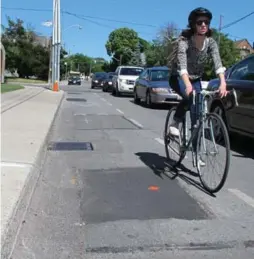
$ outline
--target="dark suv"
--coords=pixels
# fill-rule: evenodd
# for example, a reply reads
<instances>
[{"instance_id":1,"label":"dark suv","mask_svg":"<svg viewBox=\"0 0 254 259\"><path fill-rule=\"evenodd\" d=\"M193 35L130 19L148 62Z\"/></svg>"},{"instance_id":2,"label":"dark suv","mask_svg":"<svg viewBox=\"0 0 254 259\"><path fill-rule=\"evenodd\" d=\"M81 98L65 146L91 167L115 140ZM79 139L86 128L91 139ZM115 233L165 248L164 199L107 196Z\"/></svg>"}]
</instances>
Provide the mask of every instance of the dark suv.
<instances>
[{"instance_id":1,"label":"dark suv","mask_svg":"<svg viewBox=\"0 0 254 259\"><path fill-rule=\"evenodd\" d=\"M105 72L98 72L94 73L94 74L92 78L91 87L92 89L96 87L100 87L100 89L103 85L103 80L107 77L107 73Z\"/></svg>"},{"instance_id":2,"label":"dark suv","mask_svg":"<svg viewBox=\"0 0 254 259\"><path fill-rule=\"evenodd\" d=\"M81 85L81 78L78 76L71 76L68 80L68 85Z\"/></svg>"}]
</instances>

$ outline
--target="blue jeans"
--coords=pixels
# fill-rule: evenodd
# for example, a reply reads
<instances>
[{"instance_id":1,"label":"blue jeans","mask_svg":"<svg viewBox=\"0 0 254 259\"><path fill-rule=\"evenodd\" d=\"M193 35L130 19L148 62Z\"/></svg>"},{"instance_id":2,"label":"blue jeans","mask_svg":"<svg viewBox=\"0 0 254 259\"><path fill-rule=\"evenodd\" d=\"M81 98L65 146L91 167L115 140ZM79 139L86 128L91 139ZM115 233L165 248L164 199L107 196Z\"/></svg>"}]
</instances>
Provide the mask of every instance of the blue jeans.
<instances>
[{"instance_id":1,"label":"blue jeans","mask_svg":"<svg viewBox=\"0 0 254 259\"><path fill-rule=\"evenodd\" d=\"M183 80L178 77L174 76L172 76L169 81L171 88L177 92L183 99L182 100L178 105L174 116L174 120L177 122L182 122L184 117L186 113L186 111L190 110L191 119L192 127L195 125L199 115L201 107L200 101L196 102L195 106L193 103L193 95L187 96L185 92L185 86ZM191 81L193 88L196 92L196 94L200 93L202 89L201 81L199 80L194 80L196 81Z\"/></svg>"}]
</instances>

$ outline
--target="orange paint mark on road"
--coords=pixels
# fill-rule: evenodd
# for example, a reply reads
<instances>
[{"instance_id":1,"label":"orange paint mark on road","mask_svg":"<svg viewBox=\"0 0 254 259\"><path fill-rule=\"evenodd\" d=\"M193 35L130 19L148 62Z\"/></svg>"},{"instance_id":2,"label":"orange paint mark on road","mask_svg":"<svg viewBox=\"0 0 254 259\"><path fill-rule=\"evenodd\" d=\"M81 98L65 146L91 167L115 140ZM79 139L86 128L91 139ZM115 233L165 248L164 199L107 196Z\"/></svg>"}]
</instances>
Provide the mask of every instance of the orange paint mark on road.
<instances>
[{"instance_id":1,"label":"orange paint mark on road","mask_svg":"<svg viewBox=\"0 0 254 259\"><path fill-rule=\"evenodd\" d=\"M157 186L149 186L148 190L153 191L158 191L159 189L159 187Z\"/></svg>"}]
</instances>

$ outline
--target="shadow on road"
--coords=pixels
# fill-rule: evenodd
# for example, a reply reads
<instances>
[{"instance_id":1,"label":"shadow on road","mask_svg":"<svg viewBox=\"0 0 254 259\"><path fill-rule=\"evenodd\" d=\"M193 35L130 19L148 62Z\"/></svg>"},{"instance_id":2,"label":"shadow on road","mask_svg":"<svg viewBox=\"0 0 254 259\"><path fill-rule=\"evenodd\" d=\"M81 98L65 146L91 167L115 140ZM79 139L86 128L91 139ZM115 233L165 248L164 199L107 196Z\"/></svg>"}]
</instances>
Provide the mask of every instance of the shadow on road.
<instances>
[{"instance_id":1,"label":"shadow on road","mask_svg":"<svg viewBox=\"0 0 254 259\"><path fill-rule=\"evenodd\" d=\"M200 182L201 181L194 179L199 177L197 173L189 169L183 165L182 164L175 168L172 165L172 161L166 159L166 157L163 157L158 154L154 153L146 152L137 152L139 153L135 153L143 163L151 169L155 175L163 179L165 177L169 178L169 179L173 180L177 177L184 181L188 184L190 184L212 197L216 197L215 195L210 193L205 190Z\"/></svg>"},{"instance_id":2,"label":"shadow on road","mask_svg":"<svg viewBox=\"0 0 254 259\"><path fill-rule=\"evenodd\" d=\"M249 158L254 159L254 139L249 138L241 136L237 134L231 134L230 138L231 150L236 152L240 154L232 154L233 157L245 158Z\"/></svg>"},{"instance_id":3,"label":"shadow on road","mask_svg":"<svg viewBox=\"0 0 254 259\"><path fill-rule=\"evenodd\" d=\"M128 94L125 94L121 93L120 96L118 96L114 94L113 94L112 90L111 92L109 92L113 97L118 98L133 98L133 95L126 93Z\"/></svg>"}]
</instances>

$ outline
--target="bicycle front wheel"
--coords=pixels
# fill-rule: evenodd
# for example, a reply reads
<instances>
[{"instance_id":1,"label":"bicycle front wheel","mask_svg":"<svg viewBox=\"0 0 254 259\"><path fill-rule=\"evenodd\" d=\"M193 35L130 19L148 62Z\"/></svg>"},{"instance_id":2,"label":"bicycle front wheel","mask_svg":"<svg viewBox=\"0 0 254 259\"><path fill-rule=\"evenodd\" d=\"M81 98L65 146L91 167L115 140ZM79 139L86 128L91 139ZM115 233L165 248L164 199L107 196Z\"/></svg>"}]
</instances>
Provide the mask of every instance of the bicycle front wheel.
<instances>
[{"instance_id":1,"label":"bicycle front wheel","mask_svg":"<svg viewBox=\"0 0 254 259\"><path fill-rule=\"evenodd\" d=\"M200 180L203 186L208 192L213 193L217 192L224 186L229 170L231 153L230 152L230 143L227 129L223 120L220 116L214 113L209 113L203 123L203 125L198 132L197 143L197 150L196 154L197 168L199 174ZM209 165L216 171L210 171ZM217 174L219 175L217 178ZM223 160L223 162L220 161Z\"/></svg>"},{"instance_id":2,"label":"bicycle front wheel","mask_svg":"<svg viewBox=\"0 0 254 259\"><path fill-rule=\"evenodd\" d=\"M168 112L165 123L164 136L164 142L166 154L168 160L172 167L173 167L180 163L184 157L183 151L182 153L181 150L181 144L182 134L181 125L179 125L180 135L179 137L173 136L169 134L169 127L173 121L173 117L174 117L176 111L176 107L172 107Z\"/></svg>"}]
</instances>

